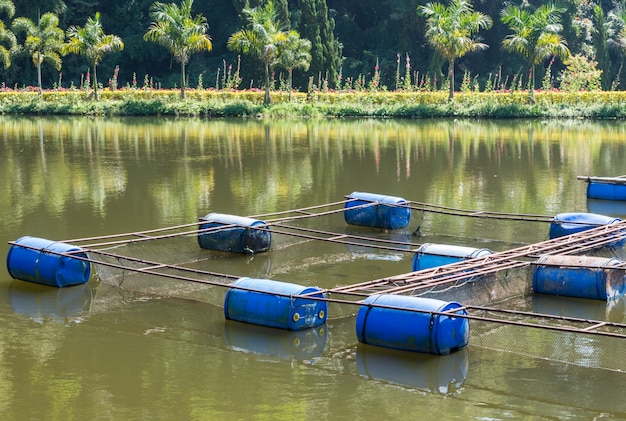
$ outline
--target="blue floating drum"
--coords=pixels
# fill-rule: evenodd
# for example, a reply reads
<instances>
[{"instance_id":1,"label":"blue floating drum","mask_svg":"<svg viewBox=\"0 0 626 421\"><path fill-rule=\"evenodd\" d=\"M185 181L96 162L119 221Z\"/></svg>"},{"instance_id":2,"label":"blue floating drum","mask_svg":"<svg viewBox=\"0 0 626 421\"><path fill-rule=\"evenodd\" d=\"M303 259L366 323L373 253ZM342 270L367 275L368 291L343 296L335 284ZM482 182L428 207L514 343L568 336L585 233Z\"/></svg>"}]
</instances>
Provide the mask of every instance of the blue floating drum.
<instances>
[{"instance_id":1,"label":"blue floating drum","mask_svg":"<svg viewBox=\"0 0 626 421\"><path fill-rule=\"evenodd\" d=\"M7 257L7 268L9 273L13 278L48 286L61 287L83 284L89 280L91 273L91 267L87 253L82 248L62 242L56 242L36 237L24 236L15 241L10 248Z\"/></svg>"},{"instance_id":2,"label":"blue floating drum","mask_svg":"<svg viewBox=\"0 0 626 421\"><path fill-rule=\"evenodd\" d=\"M533 267L532 280L533 292L607 301L621 297L626 290L624 275L626 271L622 265L622 261L614 258L592 257L588 256L546 255L539 258Z\"/></svg>"},{"instance_id":3,"label":"blue floating drum","mask_svg":"<svg viewBox=\"0 0 626 421\"><path fill-rule=\"evenodd\" d=\"M469 340L469 322L467 318L454 316L467 314L459 303L419 297L385 294L387 295L373 295L364 300L357 314L356 331L359 342L386 348L397 349L439 355L446 355L466 347ZM450 312L447 314L436 314L434 313Z\"/></svg>"},{"instance_id":4,"label":"blue floating drum","mask_svg":"<svg viewBox=\"0 0 626 421\"><path fill-rule=\"evenodd\" d=\"M613 224L621 222L621 219L603 215L591 213L563 213L555 216L550 226L549 237L551 239L557 238L596 228L600 226ZM626 242L626 238L621 238L610 244L612 246L622 246ZM626 234L622 233L622 237Z\"/></svg>"},{"instance_id":5,"label":"blue floating drum","mask_svg":"<svg viewBox=\"0 0 626 421\"><path fill-rule=\"evenodd\" d=\"M596 199L620 201L626 201L626 177L616 177L612 178L606 177L601 177L597 178L589 177L587 179L588 183L586 193L588 198L592 199Z\"/></svg>"},{"instance_id":6,"label":"blue floating drum","mask_svg":"<svg viewBox=\"0 0 626 421\"><path fill-rule=\"evenodd\" d=\"M215 213L210 213L201 219L202 222L199 228L199 232L197 237L200 248L233 253L250 254L264 252L270 249L271 243L271 233L267 227L265 222L251 218L225 214Z\"/></svg>"},{"instance_id":7,"label":"blue floating drum","mask_svg":"<svg viewBox=\"0 0 626 421\"><path fill-rule=\"evenodd\" d=\"M437 267L470 259L482 257L492 254L491 250L483 248L476 248L461 246L441 244L425 243L417 250L414 256L412 270L417 271Z\"/></svg>"},{"instance_id":8,"label":"blue floating drum","mask_svg":"<svg viewBox=\"0 0 626 421\"><path fill-rule=\"evenodd\" d=\"M394 230L393 229L406 228L410 222L411 213L408 202L402 198L362 192L354 192L348 196L348 200L344 207L344 217L347 224L352 225L369 227Z\"/></svg>"},{"instance_id":9,"label":"blue floating drum","mask_svg":"<svg viewBox=\"0 0 626 421\"><path fill-rule=\"evenodd\" d=\"M327 314L327 305L321 290L315 287L306 287L294 284L264 279L246 278L241 278L232 283L226 294L224 304L224 311L226 319L295 331L322 325L326 322ZM309 294L311 298L300 296Z\"/></svg>"}]
</instances>

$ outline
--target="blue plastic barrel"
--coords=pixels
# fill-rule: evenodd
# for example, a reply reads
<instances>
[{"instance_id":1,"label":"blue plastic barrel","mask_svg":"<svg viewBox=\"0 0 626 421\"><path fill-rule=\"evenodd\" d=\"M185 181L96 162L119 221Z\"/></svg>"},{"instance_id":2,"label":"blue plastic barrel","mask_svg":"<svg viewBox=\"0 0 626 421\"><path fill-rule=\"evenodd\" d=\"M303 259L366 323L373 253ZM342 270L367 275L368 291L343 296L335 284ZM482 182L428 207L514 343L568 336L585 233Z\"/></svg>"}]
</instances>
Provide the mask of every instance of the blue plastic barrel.
<instances>
[{"instance_id":1,"label":"blue plastic barrel","mask_svg":"<svg viewBox=\"0 0 626 421\"><path fill-rule=\"evenodd\" d=\"M610 300L622 296L626 290L624 279L625 269L616 268L623 263L615 258L592 257L586 256L551 255L546 255L539 258L533 267L532 282L533 291L546 294L601 300Z\"/></svg>"},{"instance_id":2,"label":"blue plastic barrel","mask_svg":"<svg viewBox=\"0 0 626 421\"><path fill-rule=\"evenodd\" d=\"M81 259L89 259L87 254L82 248L69 244L25 235L14 242L7 255L7 268L9 273L13 278L21 280L49 286L62 287L83 284L89 280L91 273L91 266L89 262ZM69 253L73 256L61 255L61 253L65 254Z\"/></svg>"},{"instance_id":3,"label":"blue plastic barrel","mask_svg":"<svg viewBox=\"0 0 626 421\"><path fill-rule=\"evenodd\" d=\"M210 213L201 219L202 222L199 228L198 241L200 247L204 249L243 254L250 254L263 252L269 250L271 245L271 234L268 227L264 227L266 222L250 218L226 214Z\"/></svg>"},{"instance_id":4,"label":"blue plastic barrel","mask_svg":"<svg viewBox=\"0 0 626 421\"><path fill-rule=\"evenodd\" d=\"M466 315L466 311L462 309L446 315L435 314L430 312L445 312L462 307L459 303L420 297L388 295L373 295L364 300L357 314L356 331L359 342L382 347L440 355L450 354L467 346L469 339L469 321L463 317L454 317L455 314Z\"/></svg>"},{"instance_id":5,"label":"blue plastic barrel","mask_svg":"<svg viewBox=\"0 0 626 421\"><path fill-rule=\"evenodd\" d=\"M425 243L417 250L414 256L412 270L417 271L449 264L469 259L483 257L492 254L491 250L483 248L482 249L462 246L441 244Z\"/></svg>"},{"instance_id":6,"label":"blue plastic barrel","mask_svg":"<svg viewBox=\"0 0 626 421\"><path fill-rule=\"evenodd\" d=\"M599 227L599 226L617 223L622 221L621 219L603 215L591 213L563 213L555 216L550 226L549 237L552 239Z\"/></svg>"},{"instance_id":7,"label":"blue plastic barrel","mask_svg":"<svg viewBox=\"0 0 626 421\"><path fill-rule=\"evenodd\" d=\"M600 182L589 180L587 187L587 197L593 199L626 201L626 184L624 179L620 183Z\"/></svg>"},{"instance_id":8,"label":"blue plastic barrel","mask_svg":"<svg viewBox=\"0 0 626 421\"><path fill-rule=\"evenodd\" d=\"M246 278L241 278L231 284L233 288L229 288L226 294L224 304L224 311L226 319L295 331L321 325L326 322L327 314L327 301L298 296L310 293L312 297L324 298L322 291L315 287L305 287L300 285L264 279Z\"/></svg>"},{"instance_id":9,"label":"blue plastic barrel","mask_svg":"<svg viewBox=\"0 0 626 421\"><path fill-rule=\"evenodd\" d=\"M407 227L410 222L411 212L407 201L402 198L362 192L354 192L347 197L352 200L347 201L344 207L344 217L347 224L385 229L397 229Z\"/></svg>"}]
</instances>

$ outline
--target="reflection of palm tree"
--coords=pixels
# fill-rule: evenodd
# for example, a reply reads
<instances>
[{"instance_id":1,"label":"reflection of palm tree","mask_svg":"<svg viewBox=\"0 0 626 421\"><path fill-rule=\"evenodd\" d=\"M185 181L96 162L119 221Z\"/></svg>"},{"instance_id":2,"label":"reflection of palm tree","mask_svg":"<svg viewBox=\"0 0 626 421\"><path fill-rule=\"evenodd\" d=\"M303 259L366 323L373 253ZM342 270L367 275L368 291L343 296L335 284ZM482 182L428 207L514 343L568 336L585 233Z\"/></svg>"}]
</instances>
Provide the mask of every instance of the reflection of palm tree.
<instances>
[{"instance_id":1,"label":"reflection of palm tree","mask_svg":"<svg viewBox=\"0 0 626 421\"><path fill-rule=\"evenodd\" d=\"M453 0L448 7L440 3L429 3L419 8L418 12L427 18L425 35L429 43L448 61L449 89L449 100L453 100L454 90L454 61L472 52L485 49L489 47L473 35L481 29L489 29L493 23L490 17L482 13L474 11L470 2L466 0Z\"/></svg>"},{"instance_id":2,"label":"reflection of palm tree","mask_svg":"<svg viewBox=\"0 0 626 421\"><path fill-rule=\"evenodd\" d=\"M93 66L94 80L94 96L97 101L98 99L97 64L103 59L105 53L119 51L123 49L124 45L120 37L113 35L108 35L104 33L100 19L100 15L98 11L93 18L89 17L84 27L78 27L72 26L67 30L68 42L63 45L61 50L63 54L73 53L83 55L90 61Z\"/></svg>"},{"instance_id":3,"label":"reflection of palm tree","mask_svg":"<svg viewBox=\"0 0 626 421\"><path fill-rule=\"evenodd\" d=\"M58 70L60 70L62 61L59 53L63 44L64 37L64 33L62 29L58 27L59 21L58 17L52 13L46 13L38 19L37 25L29 19L22 17L15 19L12 26L15 33L23 32L27 35L22 48L32 54L32 60L37 69L38 83L38 94L40 98L42 94L42 81L41 66L46 61L53 65Z\"/></svg>"},{"instance_id":4,"label":"reflection of palm tree","mask_svg":"<svg viewBox=\"0 0 626 421\"><path fill-rule=\"evenodd\" d=\"M144 36L145 40L155 42L167 48L181 64L181 98L185 98L185 88L186 84L185 71L185 65L189 60L192 53L203 51L211 51L212 47L211 37L207 34L208 26L206 18L201 15L191 16L193 0L182 0L180 7L175 4L154 3L151 8L151 16L154 20Z\"/></svg>"}]
</instances>

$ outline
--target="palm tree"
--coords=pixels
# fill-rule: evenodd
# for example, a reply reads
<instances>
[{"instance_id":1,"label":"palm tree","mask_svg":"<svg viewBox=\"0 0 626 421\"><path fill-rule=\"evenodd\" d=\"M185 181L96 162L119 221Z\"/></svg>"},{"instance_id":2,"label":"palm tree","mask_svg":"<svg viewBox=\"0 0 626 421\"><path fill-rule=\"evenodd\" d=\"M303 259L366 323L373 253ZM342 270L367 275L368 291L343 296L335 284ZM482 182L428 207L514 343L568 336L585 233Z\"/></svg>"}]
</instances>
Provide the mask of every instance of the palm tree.
<instances>
[{"instance_id":1,"label":"palm tree","mask_svg":"<svg viewBox=\"0 0 626 421\"><path fill-rule=\"evenodd\" d=\"M291 102L292 96L292 79L293 69L300 68L305 71L309 68L311 60L311 41L301 38L298 32L294 30L290 30L287 34L287 39L281 45L276 63L288 71L288 79L289 99Z\"/></svg>"},{"instance_id":2,"label":"palm tree","mask_svg":"<svg viewBox=\"0 0 626 421\"><path fill-rule=\"evenodd\" d=\"M0 20L0 60L3 64L3 68L7 69L11 63L11 50L16 46L16 39L14 34L7 28L2 20ZM9 18L13 17L15 10L14 3L10 0L0 0L0 12L4 12Z\"/></svg>"},{"instance_id":3,"label":"palm tree","mask_svg":"<svg viewBox=\"0 0 626 421\"><path fill-rule=\"evenodd\" d=\"M474 36L480 29L489 29L492 25L492 19L483 13L474 11L471 3L466 0L453 0L448 7L440 3L429 3L418 8L418 13L426 17L426 30L425 35L430 45L434 47L448 63L449 89L449 100L453 100L454 92L454 68L455 60L475 51L487 49L489 47Z\"/></svg>"},{"instance_id":4,"label":"palm tree","mask_svg":"<svg viewBox=\"0 0 626 421\"><path fill-rule=\"evenodd\" d=\"M208 26L206 18L201 15L191 16L193 0L182 0L180 7L175 4L154 3L151 7L151 16L154 20L144 36L145 40L155 42L167 48L181 64L181 98L185 99L185 66L193 52L211 51L212 47L211 37L207 34Z\"/></svg>"},{"instance_id":5,"label":"palm tree","mask_svg":"<svg viewBox=\"0 0 626 421\"><path fill-rule=\"evenodd\" d=\"M245 8L241 11L246 17L248 25L248 29L242 29L234 33L227 41L227 47L232 50L255 56L259 58L263 61L265 74L265 96L264 100L266 104L271 103L270 94L270 82L269 80L270 68L275 62L279 54L279 48L287 39L287 34L283 29L281 22L278 19L278 15L273 0L268 0L265 5L254 8Z\"/></svg>"},{"instance_id":6,"label":"palm tree","mask_svg":"<svg viewBox=\"0 0 626 421\"><path fill-rule=\"evenodd\" d=\"M79 27L71 26L67 31L68 42L62 45L61 51L63 55L71 53L84 55L90 61L93 66L94 84L94 97L98 101L98 95L97 66L104 56L105 53L119 51L124 48L124 44L121 38L115 35L105 34L100 21L100 14L96 11L95 18L89 17L84 27Z\"/></svg>"},{"instance_id":7,"label":"palm tree","mask_svg":"<svg viewBox=\"0 0 626 421\"><path fill-rule=\"evenodd\" d=\"M531 88L530 95L533 95L535 84L535 65L540 64L546 59L555 55L561 59L567 58L570 54L565 41L560 32L564 29L559 20L562 11L553 4L544 4L531 13L527 10L516 6L506 6L501 13L501 19L514 33L507 35L502 42L503 48L506 50L519 53L527 59L531 67Z\"/></svg>"},{"instance_id":8,"label":"palm tree","mask_svg":"<svg viewBox=\"0 0 626 421\"><path fill-rule=\"evenodd\" d=\"M61 69L62 60L59 53L63 44L64 38L64 31L58 27L59 21L58 17L52 13L46 13L40 17L37 24L33 23L30 19L23 17L18 18L14 20L12 27L15 33L25 32L26 36L22 49L31 53L33 62L37 69L38 83L38 94L41 99L42 93L42 78L41 67L45 60L53 65L57 70Z\"/></svg>"}]
</instances>

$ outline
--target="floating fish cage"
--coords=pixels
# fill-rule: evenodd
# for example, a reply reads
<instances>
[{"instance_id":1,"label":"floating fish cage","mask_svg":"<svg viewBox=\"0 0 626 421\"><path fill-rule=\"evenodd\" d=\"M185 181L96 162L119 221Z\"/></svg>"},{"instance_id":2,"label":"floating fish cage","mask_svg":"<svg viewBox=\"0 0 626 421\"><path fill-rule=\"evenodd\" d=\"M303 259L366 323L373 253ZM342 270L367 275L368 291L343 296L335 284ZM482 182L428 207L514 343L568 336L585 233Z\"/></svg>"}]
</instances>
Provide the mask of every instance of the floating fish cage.
<instances>
[{"instance_id":1,"label":"floating fish cage","mask_svg":"<svg viewBox=\"0 0 626 421\"><path fill-rule=\"evenodd\" d=\"M546 294L601 300L607 301L621 297L626 290L624 275L625 271L621 260L614 258L608 258L584 256L554 255L546 255L539 258L534 265L532 273L532 287L534 292Z\"/></svg>"},{"instance_id":2,"label":"floating fish cage","mask_svg":"<svg viewBox=\"0 0 626 421\"><path fill-rule=\"evenodd\" d=\"M413 261L412 271L417 271L441 266L474 258L484 257L493 254L491 250L483 248L476 248L461 246L441 244L425 243L416 252Z\"/></svg>"},{"instance_id":3,"label":"floating fish cage","mask_svg":"<svg viewBox=\"0 0 626 421\"><path fill-rule=\"evenodd\" d=\"M407 227L410 223L411 213L408 202L403 198L363 192L354 192L348 196L348 200L345 205L344 217L347 224L352 225L394 230Z\"/></svg>"},{"instance_id":4,"label":"floating fish cage","mask_svg":"<svg viewBox=\"0 0 626 421\"><path fill-rule=\"evenodd\" d=\"M271 243L271 234L264 221L234 215L215 213L209 213L201 219L198 236L198 243L201 248L232 253L249 254L264 252L270 249Z\"/></svg>"},{"instance_id":5,"label":"floating fish cage","mask_svg":"<svg viewBox=\"0 0 626 421\"><path fill-rule=\"evenodd\" d=\"M381 249L414 253L411 273L325 290L318 288L254 277L243 277L217 272L214 264L208 265L212 271L201 268L207 258L232 266L237 257L206 253L203 249L242 254L254 254L270 250L272 235L268 223L257 219L211 212L200 219L196 245L185 229L188 225L168 228L177 230L175 234L153 235L155 231L125 234L130 239L112 241L84 247L32 237L23 237L12 243L7 258L7 268L13 278L43 285L62 287L87 283L91 274L91 262L122 273L118 286L133 281L146 290L167 288L179 297L205 296L223 303L226 324L225 333L232 348L282 358L298 355L314 358L325 350L329 304L340 307L346 304L358 306L355 324L357 339L363 346L439 355L453 354L467 347L470 333L468 312L474 303L493 301L496 295L527 294L528 261L518 265L517 257L535 256L537 252L531 245L525 251L499 252L498 259L523 272L522 282L516 271L497 269L493 258L464 263L494 254L490 249L428 243L413 251L410 233L400 232L410 224L411 210L408 202L402 198L355 191L334 213L343 213L347 224L391 230L404 237L399 247L382 246ZM623 263L615 259L544 255L533 265L532 288L537 293L604 300L612 300L626 293ZM550 237L555 238L601 226L619 223L621 219L595 214L568 213L557 215L551 222ZM345 241L349 234L330 237L314 237L306 230L296 237L348 243L348 250L353 251L367 247L369 238L357 237L355 242ZM22 310L37 314L44 314L30 298L16 289L12 295L12 303ZM602 233L599 243L622 242L623 230L620 225ZM154 259L151 241L177 238L179 248L163 243L162 259ZM497 273L491 282L465 282L475 277L473 269L490 266L480 273ZM538 243L554 250L577 241L584 245L588 238ZM185 264L169 264L166 258L173 249L178 254L191 253ZM451 264L455 266L430 277L429 273L412 273ZM282 218L280 228L274 230L275 235L290 235L289 228ZM136 247L127 257L117 252L119 244ZM306 212L298 211L298 218L326 215L331 212L312 213L308 207ZM59 296L51 293L49 307L62 307ZM90 304L91 295L81 302L81 294L77 294L76 308ZM247 261L269 258L272 253L263 256L245 257ZM137 274L140 280L130 279L129 273ZM373 365L368 363L370 376L379 377L371 371ZM160 276L163 282L153 282L153 276ZM343 295L353 299L329 298ZM542 222L550 222L552 217L546 216ZM190 281L182 288L179 281Z\"/></svg>"}]
</instances>

